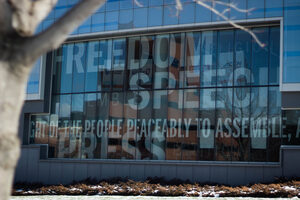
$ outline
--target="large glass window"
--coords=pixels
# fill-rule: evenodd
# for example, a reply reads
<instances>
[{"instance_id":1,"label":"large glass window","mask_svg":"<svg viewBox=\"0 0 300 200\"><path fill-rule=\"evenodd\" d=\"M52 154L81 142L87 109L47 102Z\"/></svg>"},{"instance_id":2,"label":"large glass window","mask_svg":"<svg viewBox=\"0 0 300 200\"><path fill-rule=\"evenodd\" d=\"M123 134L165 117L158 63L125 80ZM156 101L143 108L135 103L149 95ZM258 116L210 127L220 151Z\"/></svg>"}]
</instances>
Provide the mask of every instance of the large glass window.
<instances>
[{"instance_id":1,"label":"large glass window","mask_svg":"<svg viewBox=\"0 0 300 200\"><path fill-rule=\"evenodd\" d=\"M53 89L50 115L32 115L30 138L31 143L49 144L49 158L95 159L182 160L278 162L281 144L299 144L298 114L294 112L284 112L282 116L279 87L279 28L274 26L252 29L266 46L261 48L249 34L241 30L217 30L211 31L149 35L65 44L54 53Z\"/></svg>"}]
</instances>

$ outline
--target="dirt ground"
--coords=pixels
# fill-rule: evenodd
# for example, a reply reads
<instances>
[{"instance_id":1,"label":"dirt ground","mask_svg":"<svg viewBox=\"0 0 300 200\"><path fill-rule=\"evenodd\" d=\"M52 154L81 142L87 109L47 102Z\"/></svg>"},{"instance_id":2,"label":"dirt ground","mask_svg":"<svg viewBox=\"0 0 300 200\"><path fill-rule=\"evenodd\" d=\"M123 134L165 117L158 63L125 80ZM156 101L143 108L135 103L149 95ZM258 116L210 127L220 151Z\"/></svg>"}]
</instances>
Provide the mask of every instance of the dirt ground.
<instances>
[{"instance_id":1,"label":"dirt ground","mask_svg":"<svg viewBox=\"0 0 300 200\"><path fill-rule=\"evenodd\" d=\"M144 182L122 179L116 179L104 180L102 181L88 180L68 185L51 185L33 184L19 183L15 185L12 193L14 196L31 195L111 195L134 196L176 196L207 197L288 197L286 198L295 197L300 197L300 178L288 180L282 178L273 183L265 184L256 184L244 186L240 186L232 187L224 185L211 184L191 183L187 181L185 182L178 180L165 181L164 179L158 178L150 179Z\"/></svg>"}]
</instances>

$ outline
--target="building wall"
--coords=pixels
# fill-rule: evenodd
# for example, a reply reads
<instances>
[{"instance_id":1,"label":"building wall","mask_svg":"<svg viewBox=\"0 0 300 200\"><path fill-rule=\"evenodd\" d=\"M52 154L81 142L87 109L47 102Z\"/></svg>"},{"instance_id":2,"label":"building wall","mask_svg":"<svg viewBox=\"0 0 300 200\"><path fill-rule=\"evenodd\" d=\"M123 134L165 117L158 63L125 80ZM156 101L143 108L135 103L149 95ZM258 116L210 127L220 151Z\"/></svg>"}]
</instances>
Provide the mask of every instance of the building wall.
<instances>
[{"instance_id":1,"label":"building wall","mask_svg":"<svg viewBox=\"0 0 300 200\"><path fill-rule=\"evenodd\" d=\"M51 184L69 184L75 181L81 181L90 178L100 180L118 177L141 181L145 180L149 177L162 177L168 180L175 179L188 180L192 182L225 184L232 185L244 185L252 183L268 183L276 180L276 177L284 177L291 178L300 176L300 159L294 159L300 155L300 146L281 146L281 157L280 162L272 163L225 162L208 162L166 161L139 161L117 160L87 160L49 159L39 159L45 156L44 151L47 148L40 150L40 145L22 146L22 154L15 175L15 182L21 182Z\"/></svg>"},{"instance_id":2,"label":"building wall","mask_svg":"<svg viewBox=\"0 0 300 200\"><path fill-rule=\"evenodd\" d=\"M68 183L74 180L81 180L91 176L100 179L118 176L142 180L149 176L163 176L169 179L173 178L188 179L195 181L235 184L266 181L273 181L275 176L299 176L298 171L299 167L298 160L299 151L298 147L281 147L282 155L278 163L257 163L207 162L199 161L195 162L177 161L133 161L111 160L72 160L50 159L40 159L39 145L22 146L22 155L16 173L16 182L21 181L51 183ZM158 31L170 27L174 30L179 29L183 25L199 28L217 22L222 22L221 18L190 0L182 0L184 8L177 17L174 0L140 0L142 7L134 4L132 0L110 0L70 35L70 41L85 37L93 38L93 35L102 34L112 35L117 34L120 38L126 31L136 31L145 32L151 29ZM242 13L232 10L226 14L229 18L238 20L253 21L257 19L270 19L279 17L283 19L282 33L282 69L280 73L280 87L282 91L299 91L299 77L300 62L299 17L300 2L296 0L223 0L227 2L235 2L241 8L247 9L256 7L251 13ZM23 114L21 118L20 135L23 140L23 144L29 144L30 117L31 113L49 113L51 94L51 77L51 67L46 67L50 72L46 72L47 78L44 95L40 95L41 90L37 93L37 87L41 88L42 82L38 75L38 71L42 73L41 66L37 66L34 71L27 90L28 97L32 94L39 94L36 100L26 102ZM287 136L281 140L281 144L299 144L298 120L299 112L293 111L283 111L283 117L288 119L283 128ZM61 16L77 2L72 0L60 0L53 11L38 28L38 32L44 30ZM285 97L292 95L284 95L282 103L286 109L292 106ZM292 103L294 108L300 108L296 98ZM218 5L216 9L223 11L226 7ZM294 98L300 95L293 93Z\"/></svg>"}]
</instances>

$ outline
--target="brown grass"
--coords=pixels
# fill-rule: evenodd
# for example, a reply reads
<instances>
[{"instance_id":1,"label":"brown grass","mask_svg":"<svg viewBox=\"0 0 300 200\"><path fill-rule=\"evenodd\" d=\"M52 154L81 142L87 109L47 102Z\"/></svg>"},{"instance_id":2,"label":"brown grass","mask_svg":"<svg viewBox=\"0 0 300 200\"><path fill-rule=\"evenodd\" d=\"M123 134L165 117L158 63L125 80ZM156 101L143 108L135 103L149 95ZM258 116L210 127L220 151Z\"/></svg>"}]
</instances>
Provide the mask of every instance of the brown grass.
<instances>
[{"instance_id":1,"label":"brown grass","mask_svg":"<svg viewBox=\"0 0 300 200\"><path fill-rule=\"evenodd\" d=\"M15 195L97 195L122 195L126 196L130 195L153 196L193 196L214 197L218 196L223 197L300 197L300 179L294 179L289 180L280 178L275 183L264 184L256 184L245 186L232 187L224 185L193 183L186 181L175 180L167 181L161 178L147 179L147 181L142 182L118 178L109 180L97 181L88 179L84 181L75 183L68 185L52 185L32 184L20 183L15 185L12 194Z\"/></svg>"}]
</instances>

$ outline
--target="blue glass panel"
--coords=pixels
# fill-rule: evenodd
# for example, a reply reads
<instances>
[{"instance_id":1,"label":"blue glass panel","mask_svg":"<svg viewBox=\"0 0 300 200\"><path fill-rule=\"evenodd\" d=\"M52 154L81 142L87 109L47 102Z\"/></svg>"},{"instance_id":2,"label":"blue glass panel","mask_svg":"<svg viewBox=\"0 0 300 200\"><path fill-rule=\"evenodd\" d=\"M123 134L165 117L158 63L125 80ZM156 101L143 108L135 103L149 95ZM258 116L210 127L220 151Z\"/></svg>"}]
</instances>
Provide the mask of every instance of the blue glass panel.
<instances>
[{"instance_id":1,"label":"blue glass panel","mask_svg":"<svg viewBox=\"0 0 300 200\"><path fill-rule=\"evenodd\" d=\"M98 90L103 91L109 91L111 86L111 79L112 59L112 40L107 40L109 41L104 40L99 42L100 49L99 60L99 67L98 86Z\"/></svg>"},{"instance_id":2,"label":"blue glass panel","mask_svg":"<svg viewBox=\"0 0 300 200\"><path fill-rule=\"evenodd\" d=\"M105 30L108 31L113 30L117 30L118 28L118 22L119 12L108 12L106 13L105 24Z\"/></svg>"},{"instance_id":3,"label":"blue glass panel","mask_svg":"<svg viewBox=\"0 0 300 200\"><path fill-rule=\"evenodd\" d=\"M148 7L149 1L150 0L138 0L138 4L135 0L134 2L133 5L134 3L134 8L147 7Z\"/></svg>"},{"instance_id":4,"label":"blue glass panel","mask_svg":"<svg viewBox=\"0 0 300 200\"><path fill-rule=\"evenodd\" d=\"M98 12L105 12L106 8L106 3L102 5L97 11Z\"/></svg>"},{"instance_id":5,"label":"blue glass panel","mask_svg":"<svg viewBox=\"0 0 300 200\"><path fill-rule=\"evenodd\" d=\"M49 26L53 24L54 20L53 19L51 20L47 20L43 21L43 30L47 29Z\"/></svg>"},{"instance_id":6,"label":"blue glass panel","mask_svg":"<svg viewBox=\"0 0 300 200\"><path fill-rule=\"evenodd\" d=\"M113 63L112 67L113 73L113 90L122 90L124 87L124 81L126 57L126 39L115 39L117 40L113 40L113 49L112 53L113 57Z\"/></svg>"},{"instance_id":7,"label":"blue glass panel","mask_svg":"<svg viewBox=\"0 0 300 200\"><path fill-rule=\"evenodd\" d=\"M250 12L249 11L247 18L263 18L264 16L264 7L265 3L264 0L248 0L248 5L247 7L250 11L250 9L254 9Z\"/></svg>"},{"instance_id":8,"label":"blue glass panel","mask_svg":"<svg viewBox=\"0 0 300 200\"><path fill-rule=\"evenodd\" d=\"M245 19L246 19L247 11L246 13L247 5L246 0L230 0L230 3L236 5L237 8L245 10L245 12L241 12L236 10L232 8L231 9L230 14L230 18L234 20Z\"/></svg>"},{"instance_id":9,"label":"blue glass panel","mask_svg":"<svg viewBox=\"0 0 300 200\"><path fill-rule=\"evenodd\" d=\"M178 16L176 15L177 11L176 6L174 5L168 5L164 6L164 17L163 24L166 25L171 25L178 24Z\"/></svg>"},{"instance_id":10,"label":"blue glass panel","mask_svg":"<svg viewBox=\"0 0 300 200\"><path fill-rule=\"evenodd\" d=\"M183 3L193 2L195 0L181 0L182 4Z\"/></svg>"},{"instance_id":11,"label":"blue glass panel","mask_svg":"<svg viewBox=\"0 0 300 200\"><path fill-rule=\"evenodd\" d=\"M83 24L78 27L78 33L80 34L85 33L89 33L91 30L91 17L90 17L87 19L86 20Z\"/></svg>"},{"instance_id":12,"label":"blue glass panel","mask_svg":"<svg viewBox=\"0 0 300 200\"><path fill-rule=\"evenodd\" d=\"M27 94L38 94L39 92L40 76L41 59L38 59L38 60L35 64L31 72L29 79L27 83Z\"/></svg>"},{"instance_id":13,"label":"blue glass panel","mask_svg":"<svg viewBox=\"0 0 300 200\"><path fill-rule=\"evenodd\" d=\"M215 8L218 12L223 13L227 8L228 10L228 6L227 5L217 4L216 2ZM212 19L213 23L215 21L224 21L224 19L212 12ZM229 2L229 0L220 0L220 2L222 2L226 4L230 3ZM224 15L225 16L228 18L229 16L229 12L225 12Z\"/></svg>"},{"instance_id":14,"label":"blue glass panel","mask_svg":"<svg viewBox=\"0 0 300 200\"><path fill-rule=\"evenodd\" d=\"M54 19L55 13L55 9L52 9L52 10L49 14L45 19L46 20Z\"/></svg>"},{"instance_id":15,"label":"blue glass panel","mask_svg":"<svg viewBox=\"0 0 300 200\"><path fill-rule=\"evenodd\" d=\"M119 10L119 0L108 0L106 4L106 11L112 11Z\"/></svg>"},{"instance_id":16,"label":"blue glass panel","mask_svg":"<svg viewBox=\"0 0 300 200\"><path fill-rule=\"evenodd\" d=\"M120 11L119 24L119 29L128 29L133 27L133 10L131 9L129 10L122 10Z\"/></svg>"},{"instance_id":17,"label":"blue glass panel","mask_svg":"<svg viewBox=\"0 0 300 200\"><path fill-rule=\"evenodd\" d=\"M285 5L284 12L284 55L283 82L288 83L300 83L300 75L299 77L300 71L300 42L299 38L300 32L300 0L290 0L288 1L284 1L284 7Z\"/></svg>"},{"instance_id":18,"label":"blue glass panel","mask_svg":"<svg viewBox=\"0 0 300 200\"><path fill-rule=\"evenodd\" d=\"M72 91L72 82L73 64L73 50L74 44L66 44L68 45L63 45L62 59L60 73L60 92L63 93L71 93Z\"/></svg>"},{"instance_id":19,"label":"blue glass panel","mask_svg":"<svg viewBox=\"0 0 300 200\"><path fill-rule=\"evenodd\" d=\"M152 6L150 7L155 6L159 6L163 5L163 0L149 0L149 6Z\"/></svg>"},{"instance_id":20,"label":"blue glass panel","mask_svg":"<svg viewBox=\"0 0 300 200\"><path fill-rule=\"evenodd\" d=\"M233 52L234 48L233 45L234 37L234 33L231 29L227 31L220 31L218 35L218 56L217 77L217 85L220 86L231 86L233 83Z\"/></svg>"},{"instance_id":21,"label":"blue glass panel","mask_svg":"<svg viewBox=\"0 0 300 200\"><path fill-rule=\"evenodd\" d=\"M269 66L269 84L279 84L279 74L280 56L280 42L279 44L280 38L280 28L278 27L273 27L271 28L270 29L270 45L269 49L270 53Z\"/></svg>"},{"instance_id":22,"label":"blue glass panel","mask_svg":"<svg viewBox=\"0 0 300 200\"><path fill-rule=\"evenodd\" d=\"M236 30L235 35L235 57L234 78L234 85L240 85L238 86L245 85L250 85L251 83L251 52L252 38L250 34L242 30Z\"/></svg>"},{"instance_id":23,"label":"blue glass panel","mask_svg":"<svg viewBox=\"0 0 300 200\"><path fill-rule=\"evenodd\" d=\"M99 49L99 43L98 41L88 42L87 49L87 61L85 79L85 91L91 92L92 91L97 91L97 79L99 62L99 58L100 54Z\"/></svg>"},{"instance_id":24,"label":"blue glass panel","mask_svg":"<svg viewBox=\"0 0 300 200\"><path fill-rule=\"evenodd\" d=\"M200 83L202 87L209 86L215 86L217 77L216 73L217 47L217 32L213 31L207 31L202 33L201 46L201 57L200 62L201 60L200 79L201 83Z\"/></svg>"},{"instance_id":25,"label":"blue glass panel","mask_svg":"<svg viewBox=\"0 0 300 200\"><path fill-rule=\"evenodd\" d=\"M97 32L104 31L104 13L97 13L93 15L92 16L92 32Z\"/></svg>"},{"instance_id":26,"label":"blue glass panel","mask_svg":"<svg viewBox=\"0 0 300 200\"><path fill-rule=\"evenodd\" d=\"M134 2L133 1L135 0L120 0L120 9L129 9L133 8L133 4Z\"/></svg>"},{"instance_id":27,"label":"blue glass panel","mask_svg":"<svg viewBox=\"0 0 300 200\"><path fill-rule=\"evenodd\" d=\"M172 4L176 4L176 0L163 0L164 1L164 5ZM162 0L153 0L154 1L161 1L162 3Z\"/></svg>"},{"instance_id":28,"label":"blue glass panel","mask_svg":"<svg viewBox=\"0 0 300 200\"><path fill-rule=\"evenodd\" d=\"M134 9L134 19L133 17L134 23L133 21L134 25L134 28L145 27L147 27L147 23L148 19L147 20L148 14L148 8L137 8L139 9Z\"/></svg>"},{"instance_id":29,"label":"blue glass panel","mask_svg":"<svg viewBox=\"0 0 300 200\"><path fill-rule=\"evenodd\" d=\"M75 45L74 43L73 58L73 87L72 92L83 92L84 90L84 86L86 62L86 55L87 57L86 51L87 43L76 43Z\"/></svg>"},{"instance_id":30,"label":"blue glass panel","mask_svg":"<svg viewBox=\"0 0 300 200\"><path fill-rule=\"evenodd\" d=\"M196 4L195 12L196 14L195 18L195 22L211 22L212 16L212 14L210 10L198 4ZM209 2L206 3L211 6L211 3Z\"/></svg>"},{"instance_id":31,"label":"blue glass panel","mask_svg":"<svg viewBox=\"0 0 300 200\"><path fill-rule=\"evenodd\" d=\"M56 19L60 18L68 9L68 6L58 6L60 7L56 7L54 12L56 13L54 14Z\"/></svg>"},{"instance_id":32,"label":"blue glass panel","mask_svg":"<svg viewBox=\"0 0 300 200\"><path fill-rule=\"evenodd\" d=\"M273 17L282 16L283 14L283 0L266 0L266 8L265 13L266 17Z\"/></svg>"},{"instance_id":33,"label":"blue glass panel","mask_svg":"<svg viewBox=\"0 0 300 200\"><path fill-rule=\"evenodd\" d=\"M181 24L194 23L195 19L195 3L185 3L187 4L183 4L183 9L179 14L179 23Z\"/></svg>"},{"instance_id":34,"label":"blue glass panel","mask_svg":"<svg viewBox=\"0 0 300 200\"><path fill-rule=\"evenodd\" d=\"M268 84L268 56L268 49L269 43L268 45L269 37L269 29L267 28L255 28L257 29L253 29L253 31L259 39L261 42L265 44L265 48L258 45L256 41L252 40L252 73L253 79L252 84L257 85L264 85Z\"/></svg>"},{"instance_id":35,"label":"blue glass panel","mask_svg":"<svg viewBox=\"0 0 300 200\"><path fill-rule=\"evenodd\" d=\"M148 26L161 26L162 24L162 7L150 7L148 13L149 11L148 18Z\"/></svg>"}]
</instances>

